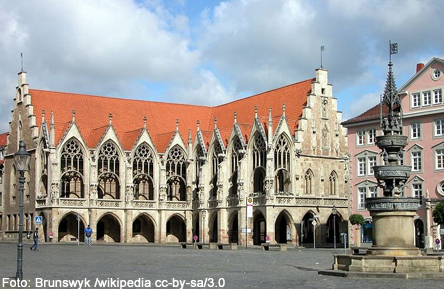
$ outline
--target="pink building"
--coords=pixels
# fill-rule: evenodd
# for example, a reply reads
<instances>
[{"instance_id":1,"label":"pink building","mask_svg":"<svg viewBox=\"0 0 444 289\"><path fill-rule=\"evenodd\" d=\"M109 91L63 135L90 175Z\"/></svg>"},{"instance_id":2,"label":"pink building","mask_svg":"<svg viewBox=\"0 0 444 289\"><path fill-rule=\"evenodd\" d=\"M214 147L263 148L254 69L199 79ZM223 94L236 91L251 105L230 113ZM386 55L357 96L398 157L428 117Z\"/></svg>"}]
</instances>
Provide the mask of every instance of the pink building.
<instances>
[{"instance_id":1,"label":"pink building","mask_svg":"<svg viewBox=\"0 0 444 289\"><path fill-rule=\"evenodd\" d=\"M403 134L407 136L409 143L405 149L403 159L404 165L411 165L412 169L411 175L406 185L404 195L411 197L417 197L422 199L421 206L417 212L417 216L415 220L415 242L417 247L432 247L436 238L444 237L444 229L440 230L439 226L433 222L432 212L437 203L444 201L444 104L443 100L444 80L444 60L439 58L433 58L426 64L417 64L415 75L397 91L401 98L403 113ZM382 196L382 190L377 187L377 182L373 175L373 165L382 165L380 150L375 144L376 137L382 134L380 127L380 105L376 106L358 116L343 122L343 126L348 129L348 142L351 160L350 165L351 191L351 214L362 214L366 220L366 224L360 229L355 226L351 231L351 242L356 244L372 242L372 223L370 215L365 206L367 197Z\"/></svg>"}]
</instances>

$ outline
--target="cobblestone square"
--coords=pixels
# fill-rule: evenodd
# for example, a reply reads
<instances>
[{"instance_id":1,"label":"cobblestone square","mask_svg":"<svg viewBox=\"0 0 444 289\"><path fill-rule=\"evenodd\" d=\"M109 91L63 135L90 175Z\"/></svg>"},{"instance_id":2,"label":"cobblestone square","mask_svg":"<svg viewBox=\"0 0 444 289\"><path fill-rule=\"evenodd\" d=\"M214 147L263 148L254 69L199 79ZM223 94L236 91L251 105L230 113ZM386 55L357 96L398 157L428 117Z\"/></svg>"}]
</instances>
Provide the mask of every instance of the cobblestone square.
<instances>
[{"instance_id":1,"label":"cobblestone square","mask_svg":"<svg viewBox=\"0 0 444 289\"><path fill-rule=\"evenodd\" d=\"M347 278L318 275L318 269L329 269L333 261L332 255L342 251L331 249L303 249L289 248L287 252L263 251L257 246L235 250L181 249L177 246L144 245L94 245L90 247L73 244L41 244L37 252L29 250L30 244L25 243L23 257L23 274L29 288L80 288L79 284L54 287L54 283L48 282L42 286L44 280L90 280L82 288L121 288L157 288L247 288L406 288L442 288L442 280L400 279L369 279ZM1 264L0 268L1 286L10 289L16 272L17 245L12 243L0 243ZM121 282L130 280L139 281L133 284Z\"/></svg>"}]
</instances>

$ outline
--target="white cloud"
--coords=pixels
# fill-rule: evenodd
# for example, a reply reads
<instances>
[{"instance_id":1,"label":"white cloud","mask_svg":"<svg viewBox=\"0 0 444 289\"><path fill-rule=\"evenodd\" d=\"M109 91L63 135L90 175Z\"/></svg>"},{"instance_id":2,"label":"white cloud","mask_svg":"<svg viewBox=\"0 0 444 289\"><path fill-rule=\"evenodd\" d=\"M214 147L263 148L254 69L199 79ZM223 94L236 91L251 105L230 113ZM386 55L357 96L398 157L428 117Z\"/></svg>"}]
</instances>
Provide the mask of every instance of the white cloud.
<instances>
[{"instance_id":1,"label":"white cloud","mask_svg":"<svg viewBox=\"0 0 444 289\"><path fill-rule=\"evenodd\" d=\"M385 81L388 57L388 40L399 43L399 54L394 57L396 78L399 87L412 76L416 62L427 62L433 56L444 57L444 39L438 35L436 20L441 18L444 2L427 0L363 1L257 0L236 0L199 2L180 0L81 0L75 1L61 0L24 1L4 0L0 2L0 92L0 132L7 130L17 74L20 69L20 52L24 53L28 81L32 88L200 104L213 105L232 100L248 93L256 93L313 77L315 69L320 66L320 47L324 44L323 67L329 70L329 81L332 85L345 119L365 110L374 96L382 93L381 84Z\"/></svg>"}]
</instances>

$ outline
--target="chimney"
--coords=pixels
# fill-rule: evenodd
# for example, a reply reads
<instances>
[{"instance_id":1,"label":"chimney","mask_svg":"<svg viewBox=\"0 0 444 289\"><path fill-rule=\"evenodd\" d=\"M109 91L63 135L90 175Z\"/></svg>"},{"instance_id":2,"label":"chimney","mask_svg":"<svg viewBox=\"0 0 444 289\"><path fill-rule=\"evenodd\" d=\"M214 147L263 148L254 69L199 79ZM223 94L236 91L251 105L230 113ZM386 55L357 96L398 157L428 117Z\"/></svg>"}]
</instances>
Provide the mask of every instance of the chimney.
<instances>
[{"instance_id":1,"label":"chimney","mask_svg":"<svg viewBox=\"0 0 444 289\"><path fill-rule=\"evenodd\" d=\"M424 69L424 64L422 63L418 63L416 67L416 73L418 73L423 67Z\"/></svg>"}]
</instances>

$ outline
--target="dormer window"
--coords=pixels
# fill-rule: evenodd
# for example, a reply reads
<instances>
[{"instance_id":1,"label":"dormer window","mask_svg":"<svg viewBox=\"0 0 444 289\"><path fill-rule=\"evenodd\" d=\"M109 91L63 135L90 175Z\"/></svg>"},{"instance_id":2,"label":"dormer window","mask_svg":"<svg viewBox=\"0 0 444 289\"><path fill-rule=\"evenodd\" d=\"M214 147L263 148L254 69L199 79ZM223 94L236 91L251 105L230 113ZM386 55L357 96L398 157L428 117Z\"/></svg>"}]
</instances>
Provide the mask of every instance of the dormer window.
<instances>
[{"instance_id":1,"label":"dormer window","mask_svg":"<svg viewBox=\"0 0 444 289\"><path fill-rule=\"evenodd\" d=\"M432 72L431 76L433 80L437 80L441 78L439 77L441 77L442 73L440 70L436 69Z\"/></svg>"}]
</instances>

